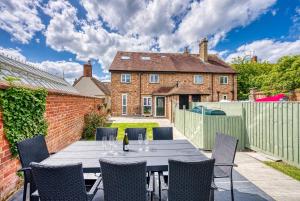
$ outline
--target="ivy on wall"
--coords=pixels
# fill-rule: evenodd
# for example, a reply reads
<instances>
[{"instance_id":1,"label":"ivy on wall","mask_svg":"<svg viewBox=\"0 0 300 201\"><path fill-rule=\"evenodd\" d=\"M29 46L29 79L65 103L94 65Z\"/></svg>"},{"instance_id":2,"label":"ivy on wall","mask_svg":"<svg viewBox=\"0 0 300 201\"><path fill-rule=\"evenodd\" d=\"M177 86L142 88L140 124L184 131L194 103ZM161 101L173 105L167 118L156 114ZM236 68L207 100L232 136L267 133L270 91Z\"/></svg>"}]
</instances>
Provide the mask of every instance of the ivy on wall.
<instances>
[{"instance_id":1,"label":"ivy on wall","mask_svg":"<svg viewBox=\"0 0 300 201\"><path fill-rule=\"evenodd\" d=\"M44 89L31 89L14 86L12 86L5 90L0 90L0 104L2 111L3 116L4 132L8 141L9 141L12 154L15 156L18 154L16 144L24 139L33 137L40 134L46 135L48 125L45 119L44 115L46 108L46 103L47 91Z\"/></svg>"}]
</instances>

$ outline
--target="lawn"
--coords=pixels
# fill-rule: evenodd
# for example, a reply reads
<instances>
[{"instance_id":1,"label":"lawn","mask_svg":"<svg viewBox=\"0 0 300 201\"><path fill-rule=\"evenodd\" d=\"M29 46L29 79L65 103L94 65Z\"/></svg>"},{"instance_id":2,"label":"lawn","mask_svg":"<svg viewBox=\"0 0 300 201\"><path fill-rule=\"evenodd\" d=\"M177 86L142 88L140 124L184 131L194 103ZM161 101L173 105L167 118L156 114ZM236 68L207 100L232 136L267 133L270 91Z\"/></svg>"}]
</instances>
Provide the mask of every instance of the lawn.
<instances>
[{"instance_id":1,"label":"lawn","mask_svg":"<svg viewBox=\"0 0 300 201\"><path fill-rule=\"evenodd\" d=\"M283 162L273 162L265 161L267 162L263 162L267 165L273 167L273 168L278 170L287 175L299 181L300 181L300 169L294 166L287 164Z\"/></svg>"},{"instance_id":2,"label":"lawn","mask_svg":"<svg viewBox=\"0 0 300 201\"><path fill-rule=\"evenodd\" d=\"M128 128L146 128L147 130L147 139L153 139L152 132L152 128L155 127L159 127L159 125L158 123L154 123L148 122L150 123L114 123L108 124L105 126L113 128L118 128L118 135L117 139L120 140L122 140L124 136L125 129Z\"/></svg>"}]
</instances>

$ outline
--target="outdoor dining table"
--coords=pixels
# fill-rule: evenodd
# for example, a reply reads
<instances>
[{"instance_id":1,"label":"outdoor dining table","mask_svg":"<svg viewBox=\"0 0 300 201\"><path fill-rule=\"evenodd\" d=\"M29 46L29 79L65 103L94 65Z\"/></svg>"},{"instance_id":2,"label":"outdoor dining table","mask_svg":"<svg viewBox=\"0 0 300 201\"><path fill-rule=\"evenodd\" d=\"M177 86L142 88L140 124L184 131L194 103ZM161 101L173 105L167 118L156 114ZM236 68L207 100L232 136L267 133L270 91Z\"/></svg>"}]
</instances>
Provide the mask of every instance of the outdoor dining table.
<instances>
[{"instance_id":1,"label":"outdoor dining table","mask_svg":"<svg viewBox=\"0 0 300 201\"><path fill-rule=\"evenodd\" d=\"M141 144L137 141L129 141L129 152L124 152L122 148L122 141L115 142L112 146L110 141L78 141L68 146L55 154L44 160L40 163L47 165L61 165L73 163L82 163L84 173L96 173L100 172L99 158L117 162L126 162L147 161L147 171L168 171L168 159L174 159L186 161L197 161L206 160L207 158L202 152L186 140L157 140L153 141L149 141L149 145Z\"/></svg>"}]
</instances>

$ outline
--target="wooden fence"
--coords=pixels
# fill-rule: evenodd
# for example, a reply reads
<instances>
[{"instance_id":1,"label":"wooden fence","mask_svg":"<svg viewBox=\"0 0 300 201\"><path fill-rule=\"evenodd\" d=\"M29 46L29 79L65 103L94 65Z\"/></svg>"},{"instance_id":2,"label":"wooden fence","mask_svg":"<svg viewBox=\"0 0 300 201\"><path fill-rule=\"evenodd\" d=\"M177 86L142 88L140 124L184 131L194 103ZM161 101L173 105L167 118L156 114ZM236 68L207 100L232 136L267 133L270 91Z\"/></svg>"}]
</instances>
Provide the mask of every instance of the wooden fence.
<instances>
[{"instance_id":1,"label":"wooden fence","mask_svg":"<svg viewBox=\"0 0 300 201\"><path fill-rule=\"evenodd\" d=\"M289 163L300 166L300 102L283 102L281 103L210 103L203 103L207 107L212 107L222 109L227 113L227 116L209 116L182 110L175 108L175 127L193 142L197 147L204 149L212 149L214 144L214 140L216 132L222 132L237 137L239 140L239 149L249 148L254 150L263 152L279 158ZM239 113L241 115L234 116Z\"/></svg>"},{"instance_id":2,"label":"wooden fence","mask_svg":"<svg viewBox=\"0 0 300 201\"><path fill-rule=\"evenodd\" d=\"M246 146L254 150L261 151L274 156L282 159L292 164L300 165L299 151L300 141L300 103L294 102L286 102L282 103L243 103L243 107L244 119L246 128L245 130L246 142Z\"/></svg>"},{"instance_id":3,"label":"wooden fence","mask_svg":"<svg viewBox=\"0 0 300 201\"><path fill-rule=\"evenodd\" d=\"M240 150L244 149L245 141L243 133L243 127L244 129L242 118L241 116L213 116L203 115L186 110L181 110L177 108L175 110L175 127L198 147L202 149L209 150L213 149L216 132L219 132L231 135L239 139L240 140L238 148Z\"/></svg>"}]
</instances>

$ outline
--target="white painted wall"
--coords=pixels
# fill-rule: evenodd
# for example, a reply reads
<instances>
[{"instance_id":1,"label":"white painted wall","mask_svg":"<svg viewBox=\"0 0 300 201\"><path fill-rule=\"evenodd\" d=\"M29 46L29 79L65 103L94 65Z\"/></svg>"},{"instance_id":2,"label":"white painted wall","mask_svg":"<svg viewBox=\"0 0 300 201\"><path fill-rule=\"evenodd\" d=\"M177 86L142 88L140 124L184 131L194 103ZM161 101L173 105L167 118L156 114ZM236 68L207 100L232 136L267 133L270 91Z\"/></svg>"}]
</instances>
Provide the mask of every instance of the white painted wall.
<instances>
[{"instance_id":1,"label":"white painted wall","mask_svg":"<svg viewBox=\"0 0 300 201\"><path fill-rule=\"evenodd\" d=\"M80 81L74 86L82 95L93 96L104 98L105 96L105 95L97 86L91 79L90 77L82 77Z\"/></svg>"}]
</instances>

